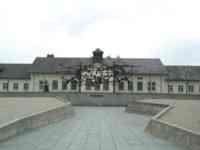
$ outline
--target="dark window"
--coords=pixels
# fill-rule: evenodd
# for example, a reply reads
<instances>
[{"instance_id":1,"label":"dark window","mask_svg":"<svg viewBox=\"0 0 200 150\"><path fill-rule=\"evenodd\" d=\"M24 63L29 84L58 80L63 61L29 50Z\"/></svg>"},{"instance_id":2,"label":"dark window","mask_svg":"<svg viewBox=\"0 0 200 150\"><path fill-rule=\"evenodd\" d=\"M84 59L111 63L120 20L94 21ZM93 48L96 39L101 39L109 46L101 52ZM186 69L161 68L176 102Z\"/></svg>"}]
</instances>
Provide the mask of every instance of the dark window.
<instances>
[{"instance_id":1,"label":"dark window","mask_svg":"<svg viewBox=\"0 0 200 150\"><path fill-rule=\"evenodd\" d=\"M104 80L103 86L103 90L109 90L109 81L108 80Z\"/></svg>"},{"instance_id":2,"label":"dark window","mask_svg":"<svg viewBox=\"0 0 200 150\"><path fill-rule=\"evenodd\" d=\"M77 81L76 80L72 80L71 83L71 90L76 90L77 88Z\"/></svg>"},{"instance_id":3,"label":"dark window","mask_svg":"<svg viewBox=\"0 0 200 150\"><path fill-rule=\"evenodd\" d=\"M120 82L119 83L119 90L124 90L124 82L122 81Z\"/></svg>"},{"instance_id":4,"label":"dark window","mask_svg":"<svg viewBox=\"0 0 200 150\"><path fill-rule=\"evenodd\" d=\"M39 88L41 91L44 87L44 82L40 80L39 83Z\"/></svg>"},{"instance_id":5,"label":"dark window","mask_svg":"<svg viewBox=\"0 0 200 150\"><path fill-rule=\"evenodd\" d=\"M53 80L52 83L52 88L53 90L57 90L58 88L58 81L57 80Z\"/></svg>"},{"instance_id":6,"label":"dark window","mask_svg":"<svg viewBox=\"0 0 200 150\"><path fill-rule=\"evenodd\" d=\"M91 90L91 84L92 84L90 79L86 79L86 90Z\"/></svg>"},{"instance_id":7,"label":"dark window","mask_svg":"<svg viewBox=\"0 0 200 150\"><path fill-rule=\"evenodd\" d=\"M49 85L47 80L46 79L43 83L43 88L44 92L49 92Z\"/></svg>"},{"instance_id":8,"label":"dark window","mask_svg":"<svg viewBox=\"0 0 200 150\"><path fill-rule=\"evenodd\" d=\"M143 77L139 76L141 77L137 77L138 80L143 80Z\"/></svg>"},{"instance_id":9,"label":"dark window","mask_svg":"<svg viewBox=\"0 0 200 150\"><path fill-rule=\"evenodd\" d=\"M13 88L14 90L18 90L19 86L18 83L13 83Z\"/></svg>"},{"instance_id":10,"label":"dark window","mask_svg":"<svg viewBox=\"0 0 200 150\"><path fill-rule=\"evenodd\" d=\"M128 81L128 90L131 91L133 90L133 82L132 81Z\"/></svg>"},{"instance_id":11,"label":"dark window","mask_svg":"<svg viewBox=\"0 0 200 150\"><path fill-rule=\"evenodd\" d=\"M100 84L95 84L95 90L100 90Z\"/></svg>"},{"instance_id":12,"label":"dark window","mask_svg":"<svg viewBox=\"0 0 200 150\"><path fill-rule=\"evenodd\" d=\"M3 90L8 90L8 83L3 83Z\"/></svg>"},{"instance_id":13,"label":"dark window","mask_svg":"<svg viewBox=\"0 0 200 150\"><path fill-rule=\"evenodd\" d=\"M29 88L29 84L28 83L24 83L24 90L28 90Z\"/></svg>"},{"instance_id":14,"label":"dark window","mask_svg":"<svg viewBox=\"0 0 200 150\"><path fill-rule=\"evenodd\" d=\"M183 92L184 90L184 89L183 85L179 85L178 88L178 92Z\"/></svg>"},{"instance_id":15,"label":"dark window","mask_svg":"<svg viewBox=\"0 0 200 150\"><path fill-rule=\"evenodd\" d=\"M148 82L148 91L151 91L151 82Z\"/></svg>"},{"instance_id":16,"label":"dark window","mask_svg":"<svg viewBox=\"0 0 200 150\"><path fill-rule=\"evenodd\" d=\"M138 91L142 91L143 89L143 82L137 82L137 89Z\"/></svg>"},{"instance_id":17,"label":"dark window","mask_svg":"<svg viewBox=\"0 0 200 150\"><path fill-rule=\"evenodd\" d=\"M173 85L168 85L168 90L169 92L173 92Z\"/></svg>"},{"instance_id":18,"label":"dark window","mask_svg":"<svg viewBox=\"0 0 200 150\"><path fill-rule=\"evenodd\" d=\"M67 82L68 81L62 81L62 88L63 90L67 90L68 85Z\"/></svg>"},{"instance_id":19,"label":"dark window","mask_svg":"<svg viewBox=\"0 0 200 150\"><path fill-rule=\"evenodd\" d=\"M152 91L156 91L156 82L152 82Z\"/></svg>"},{"instance_id":20,"label":"dark window","mask_svg":"<svg viewBox=\"0 0 200 150\"><path fill-rule=\"evenodd\" d=\"M194 93L194 86L193 85L189 85L188 88L188 92L192 93L193 91Z\"/></svg>"},{"instance_id":21,"label":"dark window","mask_svg":"<svg viewBox=\"0 0 200 150\"><path fill-rule=\"evenodd\" d=\"M156 82L148 82L148 91L156 91Z\"/></svg>"}]
</instances>

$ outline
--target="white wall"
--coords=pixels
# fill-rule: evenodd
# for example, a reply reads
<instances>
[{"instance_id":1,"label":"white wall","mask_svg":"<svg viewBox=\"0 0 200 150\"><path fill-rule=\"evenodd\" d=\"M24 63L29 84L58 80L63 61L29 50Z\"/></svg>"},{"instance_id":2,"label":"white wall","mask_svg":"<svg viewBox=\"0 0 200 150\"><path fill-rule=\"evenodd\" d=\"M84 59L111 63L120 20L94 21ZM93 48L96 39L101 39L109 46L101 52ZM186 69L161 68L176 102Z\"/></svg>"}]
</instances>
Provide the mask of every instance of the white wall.
<instances>
[{"instance_id":1,"label":"white wall","mask_svg":"<svg viewBox=\"0 0 200 150\"><path fill-rule=\"evenodd\" d=\"M77 89L75 90L71 90L71 84L70 82L67 86L67 90L63 90L62 87L63 76L65 75L62 74L32 74L31 77L33 84L33 91L38 92L43 92L43 90L40 90L39 87L39 82L40 80L44 81L47 80L49 85L49 91L52 92L78 92L78 86L77 84ZM57 80L58 82L58 88L57 90L53 90L52 87L52 82L53 80ZM73 77L69 75L69 79L71 77Z\"/></svg>"},{"instance_id":2,"label":"white wall","mask_svg":"<svg viewBox=\"0 0 200 150\"><path fill-rule=\"evenodd\" d=\"M165 83L165 88L168 92L168 85L172 85L173 87L173 92L170 92L170 94L187 94L185 93L192 95L199 95L200 93L199 91L200 83L199 81L188 81L190 82L182 81L165 81L166 85ZM187 85L193 85L194 89L194 91L192 93L190 92L186 89ZM183 85L184 89L184 90L183 92L179 92L178 90L178 86L180 85Z\"/></svg>"},{"instance_id":3,"label":"white wall","mask_svg":"<svg viewBox=\"0 0 200 150\"><path fill-rule=\"evenodd\" d=\"M165 82L164 84L165 80L165 77L163 76L156 75L152 76L151 74L151 76L147 75L134 75L128 78L130 79L128 80L133 81L133 89L132 91L128 90L128 85L127 81L124 81L124 86L125 84L124 90L119 90L119 86L117 82L116 84L116 88L115 88L117 93L164 93L165 89ZM156 84L156 90L154 91L148 91L148 82L155 82ZM138 91L137 84L138 82L142 82L143 84L143 89L142 91ZM143 78L142 80L138 79L138 77L142 77Z\"/></svg>"},{"instance_id":4,"label":"white wall","mask_svg":"<svg viewBox=\"0 0 200 150\"><path fill-rule=\"evenodd\" d=\"M28 92L32 91L33 87L32 89L32 84L31 80L25 79L24 80L20 79L16 80L18 79L15 80L11 79L9 80L0 80L0 91L3 92L7 92L7 90L3 90L3 83L8 83L8 92L21 92L25 91L25 90L24 89L24 83L28 83L29 85L29 89L27 90L26 91L27 92ZM13 85L14 83L18 83L18 88L17 90L13 89Z\"/></svg>"},{"instance_id":5,"label":"white wall","mask_svg":"<svg viewBox=\"0 0 200 150\"><path fill-rule=\"evenodd\" d=\"M132 91L128 90L128 85L126 81L124 81L124 86L125 84L124 90L120 91L119 88L118 83L114 84L116 85L115 89L116 93L150 93L148 90L148 83L149 81L154 82L156 82L156 91L151 91L151 93L168 93L168 85L173 85L173 92L170 94L186 94L186 81L169 81L169 82L165 80L167 78L164 76L157 76L139 75L135 75L130 77L129 76L129 80L133 81L133 89ZM71 90L71 83L68 84L68 86L67 90L62 90L62 85L63 75L61 74L32 74L30 80L9 80L1 79L0 82L0 92L7 92L7 90L3 90L3 85L4 81L9 83L9 87L8 91L11 92L24 92L24 83L28 83L29 85L29 90L25 92L42 92L44 91L39 89L39 81L42 80L47 80L49 84L49 88L50 92L78 92L79 90L78 84L76 90ZM109 84L109 90L103 90L103 85L100 86L100 90L95 90L93 86L91 90L86 90L85 85L86 84L82 83L81 92L85 92L106 93L112 93L113 91L113 85L112 80ZM200 93L199 89L200 87L200 82L191 81L187 83L189 84L187 85L193 85L194 87L194 92L191 93L187 92L187 94L195 95L199 95ZM58 81L58 89L56 90L52 90L52 83L53 79ZM143 91L138 91L137 88L137 83L138 81L142 81L143 83ZM13 87L14 82L19 84L19 89L14 91ZM178 90L178 86L182 84L184 88L184 92L179 92ZM144 80L138 80L138 77L142 77L143 79ZM69 79L73 76L68 76Z\"/></svg>"}]
</instances>

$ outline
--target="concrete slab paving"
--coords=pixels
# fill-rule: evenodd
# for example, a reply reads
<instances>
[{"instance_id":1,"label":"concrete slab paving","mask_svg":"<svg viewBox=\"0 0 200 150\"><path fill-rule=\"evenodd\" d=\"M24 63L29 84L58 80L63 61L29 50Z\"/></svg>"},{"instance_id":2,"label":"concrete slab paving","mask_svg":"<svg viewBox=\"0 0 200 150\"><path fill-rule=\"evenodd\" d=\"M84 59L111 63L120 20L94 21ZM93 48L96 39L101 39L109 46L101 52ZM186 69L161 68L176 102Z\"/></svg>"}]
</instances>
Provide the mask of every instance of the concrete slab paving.
<instances>
[{"instance_id":1,"label":"concrete slab paving","mask_svg":"<svg viewBox=\"0 0 200 150\"><path fill-rule=\"evenodd\" d=\"M144 132L144 129L148 122L151 117L135 114L125 113L125 108L121 107L75 107L76 114L73 118L69 118L58 123L50 124L49 126L34 130L13 138L7 141L0 144L0 150L54 150L120 150L180 150L184 150L184 147L179 147L168 142L154 137Z\"/></svg>"}]
</instances>

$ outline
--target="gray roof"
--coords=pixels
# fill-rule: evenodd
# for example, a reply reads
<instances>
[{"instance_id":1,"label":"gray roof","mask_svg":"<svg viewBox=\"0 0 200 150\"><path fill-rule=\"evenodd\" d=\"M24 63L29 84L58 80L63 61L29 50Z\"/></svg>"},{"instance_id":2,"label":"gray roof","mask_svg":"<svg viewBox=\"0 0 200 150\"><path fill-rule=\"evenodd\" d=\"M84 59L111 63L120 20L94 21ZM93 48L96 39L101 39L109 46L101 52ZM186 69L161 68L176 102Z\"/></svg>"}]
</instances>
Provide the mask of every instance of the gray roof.
<instances>
[{"instance_id":1,"label":"gray roof","mask_svg":"<svg viewBox=\"0 0 200 150\"><path fill-rule=\"evenodd\" d=\"M31 64L0 64L0 79L29 79L30 77L30 72L29 74L28 70L31 66Z\"/></svg>"},{"instance_id":2,"label":"gray roof","mask_svg":"<svg viewBox=\"0 0 200 150\"><path fill-rule=\"evenodd\" d=\"M0 79L30 79L30 74L31 72L36 73L61 73L74 74L80 66L80 64L85 65L93 64L92 63L92 58L85 58L51 57L37 57L33 63L34 64L0 64ZM125 68L125 72L133 74L162 74L167 75L168 73L168 78L166 79L173 81L182 81L186 80L193 81L200 81L200 66L164 66L160 60L161 59L141 59L119 58L112 58L106 57L108 58L104 58L102 63L109 66L112 66L115 61L115 64L121 66Z\"/></svg>"},{"instance_id":3,"label":"gray roof","mask_svg":"<svg viewBox=\"0 0 200 150\"><path fill-rule=\"evenodd\" d=\"M34 62L30 70L30 72L45 73L51 73L62 72L73 73L78 69L80 64L85 65L91 64L92 62L92 58L72 58L52 57L48 58L42 57L37 57ZM133 59L127 58L123 59L119 58L113 59L115 58L104 58L102 63L109 66L112 66L114 61L117 65L120 65L124 67L126 72L138 74L162 74L166 73L166 69L165 68L160 60L161 59Z\"/></svg>"},{"instance_id":4,"label":"gray roof","mask_svg":"<svg viewBox=\"0 0 200 150\"><path fill-rule=\"evenodd\" d=\"M92 59L86 58L61 58L63 57L56 58L52 57L54 58L37 57L33 63L33 64L29 71L33 73L55 73L62 72L71 74L75 73L75 71L79 68L80 64L84 65L92 63Z\"/></svg>"},{"instance_id":5,"label":"gray roof","mask_svg":"<svg viewBox=\"0 0 200 150\"><path fill-rule=\"evenodd\" d=\"M166 69L162 63L160 59L140 59L136 58L138 59L124 58L126 59L122 58L124 59L114 59L117 60L116 63L117 64L121 64L123 66L124 64L125 71L129 73L138 74L165 74L167 73Z\"/></svg>"},{"instance_id":6,"label":"gray roof","mask_svg":"<svg viewBox=\"0 0 200 150\"><path fill-rule=\"evenodd\" d=\"M168 72L168 80L175 81L182 81L186 80L191 81L200 81L200 66L166 66L166 68Z\"/></svg>"}]
</instances>

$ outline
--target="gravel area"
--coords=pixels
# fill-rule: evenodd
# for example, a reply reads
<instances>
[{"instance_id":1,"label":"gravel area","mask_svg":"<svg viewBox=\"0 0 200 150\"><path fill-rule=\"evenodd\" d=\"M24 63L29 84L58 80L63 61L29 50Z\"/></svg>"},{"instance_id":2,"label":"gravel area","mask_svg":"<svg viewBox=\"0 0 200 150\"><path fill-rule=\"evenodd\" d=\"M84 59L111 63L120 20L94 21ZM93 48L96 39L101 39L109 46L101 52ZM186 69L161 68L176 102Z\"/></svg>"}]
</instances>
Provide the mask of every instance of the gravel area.
<instances>
[{"instance_id":1,"label":"gravel area","mask_svg":"<svg viewBox=\"0 0 200 150\"><path fill-rule=\"evenodd\" d=\"M60 101L55 98L45 97L16 97L0 97L0 125L21 118L43 111L47 111L47 110L65 105L64 103Z\"/></svg>"}]
</instances>

